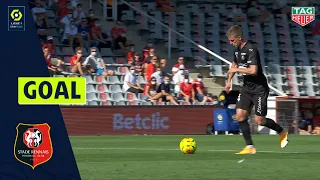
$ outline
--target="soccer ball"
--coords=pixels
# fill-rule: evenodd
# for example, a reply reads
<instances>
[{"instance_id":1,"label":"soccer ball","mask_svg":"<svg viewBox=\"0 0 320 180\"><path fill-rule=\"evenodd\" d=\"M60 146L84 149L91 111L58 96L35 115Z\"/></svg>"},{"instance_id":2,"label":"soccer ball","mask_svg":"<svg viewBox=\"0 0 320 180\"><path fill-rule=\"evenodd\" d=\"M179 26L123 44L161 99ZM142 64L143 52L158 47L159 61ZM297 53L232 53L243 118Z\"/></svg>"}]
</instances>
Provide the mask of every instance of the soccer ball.
<instances>
[{"instance_id":1,"label":"soccer ball","mask_svg":"<svg viewBox=\"0 0 320 180\"><path fill-rule=\"evenodd\" d=\"M181 152L183 152L185 154L194 154L197 148L197 146L195 140L192 138L184 138L180 143L180 148Z\"/></svg>"}]
</instances>

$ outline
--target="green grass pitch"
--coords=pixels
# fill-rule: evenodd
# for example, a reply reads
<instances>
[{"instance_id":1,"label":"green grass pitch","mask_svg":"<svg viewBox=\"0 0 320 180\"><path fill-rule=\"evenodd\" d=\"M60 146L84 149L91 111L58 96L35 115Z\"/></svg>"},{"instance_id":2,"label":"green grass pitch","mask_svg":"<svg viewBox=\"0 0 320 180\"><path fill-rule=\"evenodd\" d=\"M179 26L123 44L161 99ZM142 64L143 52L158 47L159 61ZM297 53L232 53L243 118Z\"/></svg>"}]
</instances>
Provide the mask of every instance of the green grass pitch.
<instances>
[{"instance_id":1,"label":"green grass pitch","mask_svg":"<svg viewBox=\"0 0 320 180\"><path fill-rule=\"evenodd\" d=\"M320 180L320 136L289 136L290 144L284 149L280 149L279 136L261 135L254 135L253 138L258 153L254 155L235 155L234 152L241 150L244 146L243 137L238 135L229 136L223 135L218 136L204 135L187 136L155 135L150 135L146 136L88 136L70 137L73 149L81 176L83 180L194 180L300 180L305 178L309 180ZM180 141L185 137L191 137L196 140L198 149L195 154L189 155L183 154L178 150Z\"/></svg>"}]
</instances>

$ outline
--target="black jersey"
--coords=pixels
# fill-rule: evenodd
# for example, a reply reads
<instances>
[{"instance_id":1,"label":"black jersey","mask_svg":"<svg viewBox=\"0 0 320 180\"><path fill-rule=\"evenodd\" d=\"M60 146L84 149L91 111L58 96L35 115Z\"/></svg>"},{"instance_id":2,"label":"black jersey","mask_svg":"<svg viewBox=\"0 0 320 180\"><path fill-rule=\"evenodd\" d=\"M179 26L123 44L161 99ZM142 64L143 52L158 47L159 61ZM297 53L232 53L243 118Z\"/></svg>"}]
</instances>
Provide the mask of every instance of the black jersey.
<instances>
[{"instance_id":1,"label":"black jersey","mask_svg":"<svg viewBox=\"0 0 320 180\"><path fill-rule=\"evenodd\" d=\"M234 56L234 61L238 66L238 68L247 68L251 65L256 65L258 69L257 70L257 74L255 75L251 75L243 74L244 80L243 89L250 91L248 92L260 93L258 92L269 90L267 80L264 74L263 73L260 58L259 52L257 48L253 46L250 42L247 42L242 49L235 49Z\"/></svg>"}]
</instances>

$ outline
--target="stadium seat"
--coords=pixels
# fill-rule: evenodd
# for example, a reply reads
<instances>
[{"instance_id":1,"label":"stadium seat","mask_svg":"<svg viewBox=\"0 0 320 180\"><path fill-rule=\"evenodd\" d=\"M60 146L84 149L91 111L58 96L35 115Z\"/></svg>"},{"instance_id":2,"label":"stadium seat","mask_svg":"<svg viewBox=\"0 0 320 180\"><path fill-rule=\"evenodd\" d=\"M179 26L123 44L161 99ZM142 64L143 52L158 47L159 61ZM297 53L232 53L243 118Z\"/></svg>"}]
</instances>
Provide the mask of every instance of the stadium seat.
<instances>
[{"instance_id":1,"label":"stadium seat","mask_svg":"<svg viewBox=\"0 0 320 180\"><path fill-rule=\"evenodd\" d=\"M109 93L108 93L103 92L99 93L99 100L102 101L112 101L114 100L110 97Z\"/></svg>"},{"instance_id":2,"label":"stadium seat","mask_svg":"<svg viewBox=\"0 0 320 180\"><path fill-rule=\"evenodd\" d=\"M96 75L95 77L94 75L95 82L98 84L108 84L108 83L105 78L105 77L100 75Z\"/></svg>"},{"instance_id":3,"label":"stadium seat","mask_svg":"<svg viewBox=\"0 0 320 180\"><path fill-rule=\"evenodd\" d=\"M117 67L117 72L121 75L126 75L129 71L128 67L123 67L125 66L121 67Z\"/></svg>"},{"instance_id":4,"label":"stadium seat","mask_svg":"<svg viewBox=\"0 0 320 180\"><path fill-rule=\"evenodd\" d=\"M86 92L89 93L95 93L96 91L96 90L93 85L87 85L86 88Z\"/></svg>"},{"instance_id":5,"label":"stadium seat","mask_svg":"<svg viewBox=\"0 0 320 180\"><path fill-rule=\"evenodd\" d=\"M113 93L112 95L112 99L117 102L120 102L127 101L124 97L122 93L118 92L117 93Z\"/></svg>"},{"instance_id":6,"label":"stadium seat","mask_svg":"<svg viewBox=\"0 0 320 180\"><path fill-rule=\"evenodd\" d=\"M135 95L137 94L131 93L125 93L125 100L126 98L129 102L134 101L139 101L139 98Z\"/></svg>"},{"instance_id":7,"label":"stadium seat","mask_svg":"<svg viewBox=\"0 0 320 180\"><path fill-rule=\"evenodd\" d=\"M98 84L96 87L96 92L102 93L105 92L110 92L107 86L108 85L102 84Z\"/></svg>"},{"instance_id":8,"label":"stadium seat","mask_svg":"<svg viewBox=\"0 0 320 180\"><path fill-rule=\"evenodd\" d=\"M154 105L150 102L141 102L140 105Z\"/></svg>"},{"instance_id":9,"label":"stadium seat","mask_svg":"<svg viewBox=\"0 0 320 180\"><path fill-rule=\"evenodd\" d=\"M101 105L105 106L109 106L113 105L111 101L104 101L100 103L102 104Z\"/></svg>"},{"instance_id":10,"label":"stadium seat","mask_svg":"<svg viewBox=\"0 0 320 180\"><path fill-rule=\"evenodd\" d=\"M140 102L134 101L131 101L127 102L127 105L140 105Z\"/></svg>"},{"instance_id":11,"label":"stadium seat","mask_svg":"<svg viewBox=\"0 0 320 180\"><path fill-rule=\"evenodd\" d=\"M98 100L96 93L87 93L86 98L87 98L87 102L95 101L99 101Z\"/></svg>"},{"instance_id":12,"label":"stadium seat","mask_svg":"<svg viewBox=\"0 0 320 180\"><path fill-rule=\"evenodd\" d=\"M122 93L123 91L121 87L119 86L121 85L111 85L110 84L109 89L112 93Z\"/></svg>"},{"instance_id":13,"label":"stadium seat","mask_svg":"<svg viewBox=\"0 0 320 180\"><path fill-rule=\"evenodd\" d=\"M92 101L88 102L88 105L91 106L99 106L101 104L99 102L95 101Z\"/></svg>"},{"instance_id":14,"label":"stadium seat","mask_svg":"<svg viewBox=\"0 0 320 180\"><path fill-rule=\"evenodd\" d=\"M114 105L120 106L124 106L127 105L126 102L114 102Z\"/></svg>"},{"instance_id":15,"label":"stadium seat","mask_svg":"<svg viewBox=\"0 0 320 180\"><path fill-rule=\"evenodd\" d=\"M96 83L91 76L84 76L86 79L86 84L96 84Z\"/></svg>"},{"instance_id":16,"label":"stadium seat","mask_svg":"<svg viewBox=\"0 0 320 180\"><path fill-rule=\"evenodd\" d=\"M107 79L107 83L110 84L122 84L119 79L118 76L108 76Z\"/></svg>"}]
</instances>

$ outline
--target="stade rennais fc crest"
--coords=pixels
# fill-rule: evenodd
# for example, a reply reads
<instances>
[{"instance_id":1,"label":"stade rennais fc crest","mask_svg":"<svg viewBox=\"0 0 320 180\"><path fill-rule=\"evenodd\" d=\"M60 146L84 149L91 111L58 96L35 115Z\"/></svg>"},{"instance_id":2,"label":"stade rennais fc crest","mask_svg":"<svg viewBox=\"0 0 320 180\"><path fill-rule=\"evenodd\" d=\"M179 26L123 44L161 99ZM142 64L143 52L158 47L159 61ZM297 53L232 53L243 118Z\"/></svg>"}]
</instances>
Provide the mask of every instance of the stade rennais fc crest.
<instances>
[{"instance_id":1,"label":"stade rennais fc crest","mask_svg":"<svg viewBox=\"0 0 320 180\"><path fill-rule=\"evenodd\" d=\"M295 22L302 26L304 26L310 23L315 20L315 7L292 7L291 10L291 19Z\"/></svg>"},{"instance_id":2,"label":"stade rennais fc crest","mask_svg":"<svg viewBox=\"0 0 320 180\"><path fill-rule=\"evenodd\" d=\"M14 155L17 160L23 163L32 167L33 170L35 167L48 161L51 159L53 152L52 144L50 134L50 127L47 123L41 124L25 124L21 123L16 127L17 133L16 138L14 146Z\"/></svg>"}]
</instances>

